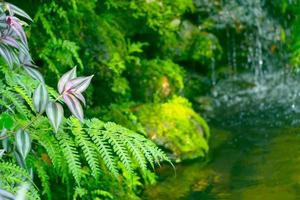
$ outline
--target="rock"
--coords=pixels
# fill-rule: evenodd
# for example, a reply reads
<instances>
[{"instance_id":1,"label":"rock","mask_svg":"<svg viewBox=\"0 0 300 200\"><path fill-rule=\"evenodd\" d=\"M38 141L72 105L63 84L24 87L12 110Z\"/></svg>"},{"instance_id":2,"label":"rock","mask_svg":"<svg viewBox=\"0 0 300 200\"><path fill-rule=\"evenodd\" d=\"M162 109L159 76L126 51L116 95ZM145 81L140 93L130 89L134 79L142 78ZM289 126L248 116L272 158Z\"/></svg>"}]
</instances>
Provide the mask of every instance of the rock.
<instances>
[{"instance_id":1,"label":"rock","mask_svg":"<svg viewBox=\"0 0 300 200\"><path fill-rule=\"evenodd\" d=\"M184 97L173 97L171 100L165 103L158 103L144 104L137 113L138 118L140 122L145 128L148 137L166 150L170 152L175 161L179 161L188 159L192 159L205 156L205 155L209 149L208 144L209 134L210 136L209 128L204 119L192 109L191 104Z\"/></svg>"}]
</instances>

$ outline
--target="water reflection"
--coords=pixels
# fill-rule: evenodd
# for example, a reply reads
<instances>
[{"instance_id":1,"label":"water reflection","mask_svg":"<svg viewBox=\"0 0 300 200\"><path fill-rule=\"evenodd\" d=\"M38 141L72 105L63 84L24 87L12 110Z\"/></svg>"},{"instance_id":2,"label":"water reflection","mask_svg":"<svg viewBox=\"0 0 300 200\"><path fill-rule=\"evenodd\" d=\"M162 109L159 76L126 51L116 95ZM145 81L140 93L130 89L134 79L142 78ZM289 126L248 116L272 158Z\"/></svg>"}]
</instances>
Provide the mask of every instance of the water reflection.
<instances>
[{"instance_id":1,"label":"water reflection","mask_svg":"<svg viewBox=\"0 0 300 200\"><path fill-rule=\"evenodd\" d=\"M160 170L161 175L159 185L148 188L144 198L147 199L159 199L163 200L176 199L243 199L247 200L258 199L266 200L281 199L300 199L300 128L270 129L261 128L245 129L239 129L231 130L231 132L218 129L213 129L213 145L209 161L205 166L203 162L197 162L181 164L177 166L177 178L172 174L172 170L167 167Z\"/></svg>"}]
</instances>

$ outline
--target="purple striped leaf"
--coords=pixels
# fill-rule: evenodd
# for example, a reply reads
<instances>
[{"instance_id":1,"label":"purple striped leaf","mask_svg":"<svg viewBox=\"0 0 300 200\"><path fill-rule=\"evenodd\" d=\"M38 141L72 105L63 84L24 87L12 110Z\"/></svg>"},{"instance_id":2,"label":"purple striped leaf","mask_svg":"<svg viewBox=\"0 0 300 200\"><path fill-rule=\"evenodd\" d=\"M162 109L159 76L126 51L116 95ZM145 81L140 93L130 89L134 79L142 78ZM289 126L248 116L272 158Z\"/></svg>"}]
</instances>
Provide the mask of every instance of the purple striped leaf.
<instances>
[{"instance_id":1,"label":"purple striped leaf","mask_svg":"<svg viewBox=\"0 0 300 200\"><path fill-rule=\"evenodd\" d=\"M85 77L81 77L75 78L67 82L66 86L65 87L65 91L70 91L76 93L80 93L86 90L90 83L92 78L93 78L94 75L90 75L92 76Z\"/></svg>"},{"instance_id":2,"label":"purple striped leaf","mask_svg":"<svg viewBox=\"0 0 300 200\"><path fill-rule=\"evenodd\" d=\"M26 168L26 164L24 159L20 153L16 150L14 150L14 155L17 162L20 167L25 168Z\"/></svg>"},{"instance_id":3,"label":"purple striped leaf","mask_svg":"<svg viewBox=\"0 0 300 200\"><path fill-rule=\"evenodd\" d=\"M1 189L0 190L0 197L3 197L5 199L15 199L15 196L11 193L5 190Z\"/></svg>"},{"instance_id":4,"label":"purple striped leaf","mask_svg":"<svg viewBox=\"0 0 300 200\"><path fill-rule=\"evenodd\" d=\"M28 132L23 130L24 129L20 129L16 132L15 137L15 139L16 147L19 153L22 157L25 160L27 156L31 149L31 141L30 136Z\"/></svg>"},{"instance_id":5,"label":"purple striped leaf","mask_svg":"<svg viewBox=\"0 0 300 200\"><path fill-rule=\"evenodd\" d=\"M65 90L66 83L70 80L75 78L76 76L76 67L73 68L73 69L65 73L60 79L58 83L58 87L57 85L59 93L62 94Z\"/></svg>"},{"instance_id":6,"label":"purple striped leaf","mask_svg":"<svg viewBox=\"0 0 300 200\"><path fill-rule=\"evenodd\" d=\"M2 158L5 153L5 150L4 149L0 149L0 160Z\"/></svg>"},{"instance_id":7,"label":"purple striped leaf","mask_svg":"<svg viewBox=\"0 0 300 200\"><path fill-rule=\"evenodd\" d=\"M53 127L55 131L56 134L58 130L61 123L62 122L64 113L63 108L59 103L53 102L49 102L46 109L46 113L50 122Z\"/></svg>"},{"instance_id":8,"label":"purple striped leaf","mask_svg":"<svg viewBox=\"0 0 300 200\"><path fill-rule=\"evenodd\" d=\"M8 5L9 11L11 15L17 15L25 18L31 21L33 21L31 18L26 12L14 5L9 3L5 3Z\"/></svg>"},{"instance_id":9,"label":"purple striped leaf","mask_svg":"<svg viewBox=\"0 0 300 200\"><path fill-rule=\"evenodd\" d=\"M84 117L83 110L81 105L79 101L74 95L67 93L66 93L63 95L64 101L73 115L81 121L83 121Z\"/></svg>"},{"instance_id":10,"label":"purple striped leaf","mask_svg":"<svg viewBox=\"0 0 300 200\"><path fill-rule=\"evenodd\" d=\"M18 43L13 37L7 36L2 38L1 37L1 41L5 44L11 46L15 48L19 48L19 44Z\"/></svg>"},{"instance_id":11,"label":"purple striped leaf","mask_svg":"<svg viewBox=\"0 0 300 200\"><path fill-rule=\"evenodd\" d=\"M13 67L14 61L16 59L14 59L12 54L14 53L8 49L7 50L7 46L3 45L0 44L0 54L5 60L11 69Z\"/></svg>"},{"instance_id":12,"label":"purple striped leaf","mask_svg":"<svg viewBox=\"0 0 300 200\"><path fill-rule=\"evenodd\" d=\"M86 102L84 96L80 93L76 93L78 92L72 94L74 95L74 96L82 102L84 106L86 106Z\"/></svg>"},{"instance_id":13,"label":"purple striped leaf","mask_svg":"<svg viewBox=\"0 0 300 200\"><path fill-rule=\"evenodd\" d=\"M44 84L39 84L37 88L35 90L33 94L33 103L35 108L38 113L43 113L45 110L47 106L49 99L49 97L48 92Z\"/></svg>"},{"instance_id":14,"label":"purple striped leaf","mask_svg":"<svg viewBox=\"0 0 300 200\"><path fill-rule=\"evenodd\" d=\"M26 66L24 66L25 71L33 78L41 82L42 83L44 83L44 79L41 73L37 70L32 67Z\"/></svg>"},{"instance_id":15,"label":"purple striped leaf","mask_svg":"<svg viewBox=\"0 0 300 200\"><path fill-rule=\"evenodd\" d=\"M23 28L19 21L16 17L8 16L6 19L6 23L13 29L16 34L27 47L27 38Z\"/></svg>"},{"instance_id":16,"label":"purple striped leaf","mask_svg":"<svg viewBox=\"0 0 300 200\"><path fill-rule=\"evenodd\" d=\"M4 128L1 132L0 137L2 141L2 145L3 149L7 152L9 152L10 148L8 137L7 133L7 129Z\"/></svg>"}]
</instances>

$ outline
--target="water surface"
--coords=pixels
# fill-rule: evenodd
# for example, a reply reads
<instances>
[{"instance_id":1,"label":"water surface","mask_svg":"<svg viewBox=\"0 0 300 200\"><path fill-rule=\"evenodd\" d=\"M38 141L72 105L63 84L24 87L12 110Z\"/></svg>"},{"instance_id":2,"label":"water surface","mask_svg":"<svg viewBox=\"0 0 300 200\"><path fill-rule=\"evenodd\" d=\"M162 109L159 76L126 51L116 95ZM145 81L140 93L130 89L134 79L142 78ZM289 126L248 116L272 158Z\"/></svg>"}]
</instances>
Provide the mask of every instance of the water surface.
<instances>
[{"instance_id":1,"label":"water surface","mask_svg":"<svg viewBox=\"0 0 300 200\"><path fill-rule=\"evenodd\" d=\"M208 155L207 161L197 160L176 165L177 174L175 178L172 168L166 166L160 169L158 185L148 187L144 195L144 199L163 200L229 199L246 200L289 200L300 199L300 127L299 123L300 93L299 81L294 79L280 81L282 76L272 76L262 84L252 83L240 90L241 84L228 85L229 82L220 84L220 88L216 88L214 111L208 116L212 134L210 155ZM233 89L225 91L224 87Z\"/></svg>"}]
</instances>

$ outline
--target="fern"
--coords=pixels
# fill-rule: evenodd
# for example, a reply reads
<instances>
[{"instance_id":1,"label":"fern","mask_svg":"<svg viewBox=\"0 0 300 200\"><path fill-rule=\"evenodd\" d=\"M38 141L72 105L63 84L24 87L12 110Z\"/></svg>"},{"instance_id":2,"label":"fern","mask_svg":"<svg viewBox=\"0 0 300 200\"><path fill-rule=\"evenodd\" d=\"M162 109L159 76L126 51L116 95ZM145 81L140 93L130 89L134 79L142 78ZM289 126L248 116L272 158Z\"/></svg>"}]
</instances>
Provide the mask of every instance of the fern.
<instances>
[{"instance_id":1,"label":"fern","mask_svg":"<svg viewBox=\"0 0 300 200\"><path fill-rule=\"evenodd\" d=\"M36 87L39 83L26 75L21 67L14 69L13 65L21 65L25 67L33 66L32 60L28 50L26 37L19 39L27 44L23 48L11 47L0 44L1 53L9 66L0 66L0 73L4 78L0 82L0 110L10 113L14 125L6 130L7 135L1 139L8 137L10 147L6 149L5 155L0 160L0 188L15 194L22 182L30 182L32 186L27 194L29 199L39 199L39 193L33 181L38 180L37 184L41 189L40 195L52 200L52 184L63 184L67 191L66 197L72 193L74 199L79 198L83 199L98 198L113 199L111 192L106 190L98 179L102 178L121 185L120 181L128 181L129 177L135 177L135 183L140 182L136 172L147 172L149 164L153 167L163 160L168 160L167 156L150 141L143 136L138 134L112 122L105 123L98 119L87 120L82 123L72 117L62 122L58 132L54 135L51 127L47 118L43 116L45 108L41 109L34 109L36 98L31 99L34 92L40 90ZM54 2L51 2L49 9L45 6L41 6L36 17L36 21L40 21L49 38L44 41L46 48L42 47L39 56L48 65L50 69L58 75L59 71L57 66L73 66L76 62L83 70L83 65L79 53L79 46L66 38L57 38L49 18L54 13L59 14L60 18L68 23L67 11ZM124 70L124 63L117 53L109 67L118 74ZM50 99L60 101L57 93L53 88L46 86L50 94ZM29 74L44 83L44 78L29 70ZM26 53L26 62L17 56L20 52ZM19 155L20 151L25 145L27 154ZM46 106L49 100L47 96L42 104ZM15 160L25 169L21 168L14 164ZM76 1L72 1L72 7L76 7ZM26 135L26 141L20 137ZM115 176L106 176L109 172ZM118 176L123 174L123 180ZM1 14L5 12L0 8ZM36 175L34 180L31 175ZM132 189L134 184L131 184L130 189ZM27 133L20 136L20 133ZM69 106L67 101L63 101Z\"/></svg>"},{"instance_id":2,"label":"fern","mask_svg":"<svg viewBox=\"0 0 300 200\"><path fill-rule=\"evenodd\" d=\"M16 94L9 90L5 90L1 91L0 95L3 96L4 99L10 103L12 103L15 107L16 111L24 117L30 116L30 113L27 108L24 104L24 100L17 96Z\"/></svg>"},{"instance_id":3,"label":"fern","mask_svg":"<svg viewBox=\"0 0 300 200\"><path fill-rule=\"evenodd\" d=\"M31 97L31 94L28 94L25 89L18 85L17 84L14 88L14 91L22 97L25 101L32 111L34 111L33 105Z\"/></svg>"},{"instance_id":4,"label":"fern","mask_svg":"<svg viewBox=\"0 0 300 200\"><path fill-rule=\"evenodd\" d=\"M102 131L103 135L108 141L111 145L114 151L120 159L120 160L124 165L129 172L132 172L133 170L131 165L131 161L129 155L129 153L126 148L122 141L121 141L119 137L115 137L113 134L115 133L110 132Z\"/></svg>"},{"instance_id":5,"label":"fern","mask_svg":"<svg viewBox=\"0 0 300 200\"><path fill-rule=\"evenodd\" d=\"M12 163L0 161L0 178L1 176L0 187L2 189L4 189L14 194L16 194L17 190L17 186L22 184L25 182L31 182L31 177L28 173L28 172L16 165ZM28 195L28 199L33 200L40 199L38 193L38 192L35 187L31 187L29 192Z\"/></svg>"},{"instance_id":6,"label":"fern","mask_svg":"<svg viewBox=\"0 0 300 200\"><path fill-rule=\"evenodd\" d=\"M112 151L112 150L106 140L102 137L100 137L100 134L99 129L103 127L104 123L99 120L94 119L90 121L87 121L87 123L86 123L89 128L88 129L88 133L98 148L97 150L99 153L109 171L116 177L118 175L118 171L114 158Z\"/></svg>"},{"instance_id":7,"label":"fern","mask_svg":"<svg viewBox=\"0 0 300 200\"><path fill-rule=\"evenodd\" d=\"M61 151L59 143L54 136L47 131L44 131L43 134L40 134L40 131L32 131L32 133L31 135L33 140L36 140L46 151L51 160L54 167L58 172L62 172L63 170L64 164L63 166L64 160L64 158Z\"/></svg>"},{"instance_id":8,"label":"fern","mask_svg":"<svg viewBox=\"0 0 300 200\"><path fill-rule=\"evenodd\" d=\"M155 163L159 164L160 161L165 160L169 161L168 157L161 151L156 147L154 143L148 140L142 136L127 129L119 125L110 122L105 124L101 121L97 119L87 120L86 124L89 128L87 130L93 140L97 145L102 155L106 155L106 157L103 157L105 165L109 168L108 169L114 173L116 173L116 169L114 160L113 160L110 152L114 152L119 158L119 159L129 172L133 169L132 163L137 160L138 166L143 170L147 169L146 159L153 167Z\"/></svg>"},{"instance_id":9,"label":"fern","mask_svg":"<svg viewBox=\"0 0 300 200\"><path fill-rule=\"evenodd\" d=\"M75 190L73 197L73 200L79 199L77 198L79 197L81 198L88 194L88 191L84 188L80 187L76 187Z\"/></svg>"},{"instance_id":10,"label":"fern","mask_svg":"<svg viewBox=\"0 0 300 200\"><path fill-rule=\"evenodd\" d=\"M66 132L61 131L59 132L58 132L56 136L59 141L59 143L65 158L68 164L70 172L71 172L77 184L80 185L81 180L84 176L84 175L81 169L81 164L79 155L77 151L76 146L72 138L70 138Z\"/></svg>"},{"instance_id":11,"label":"fern","mask_svg":"<svg viewBox=\"0 0 300 200\"><path fill-rule=\"evenodd\" d=\"M42 193L43 195L47 195L47 197L49 200L52 199L50 184L50 178L47 173L47 172L43 166L41 162L36 162L35 166L37 174L41 182L43 190Z\"/></svg>"},{"instance_id":12,"label":"fern","mask_svg":"<svg viewBox=\"0 0 300 200\"><path fill-rule=\"evenodd\" d=\"M92 171L93 176L96 178L98 177L101 171L100 170L100 166L97 154L97 152L95 149L94 143L92 143L89 137L83 130L78 119L72 118L70 120L71 124L72 132L74 135L78 145L82 148L84 155Z\"/></svg>"}]
</instances>

